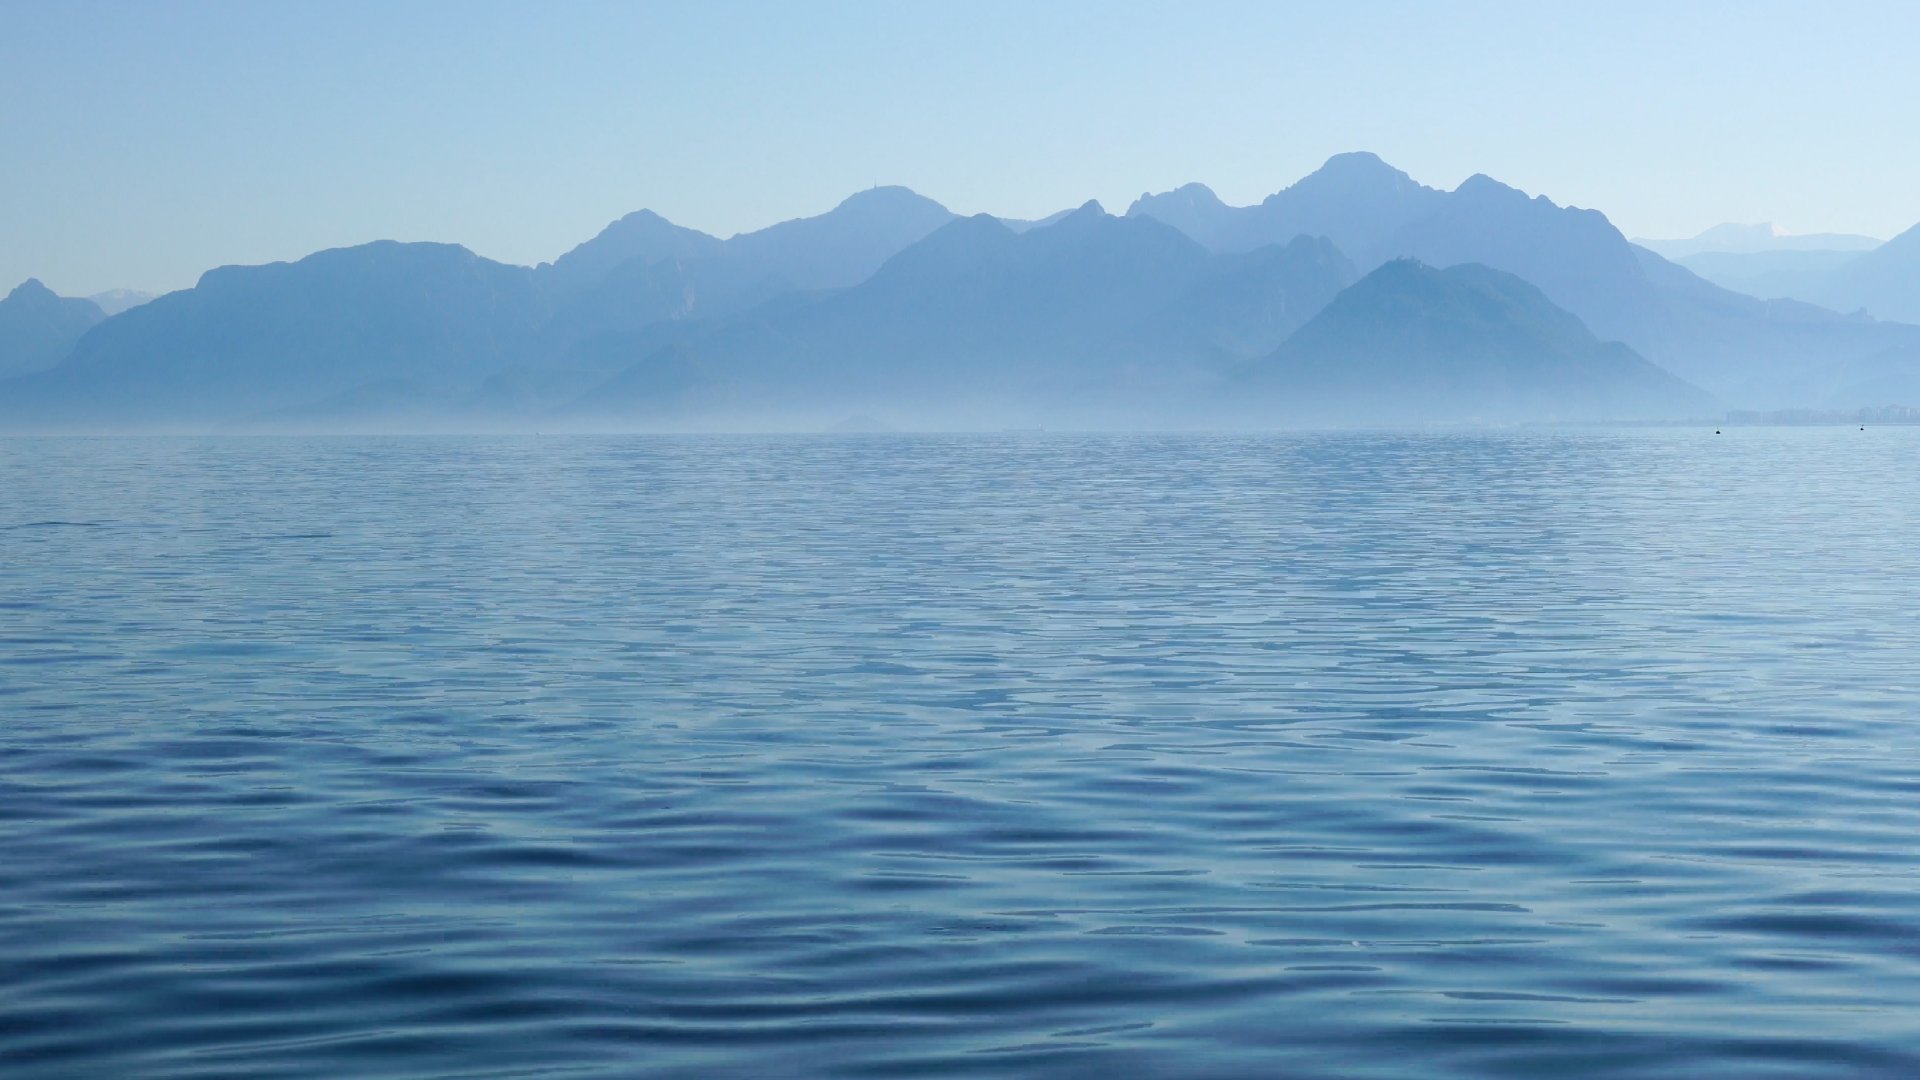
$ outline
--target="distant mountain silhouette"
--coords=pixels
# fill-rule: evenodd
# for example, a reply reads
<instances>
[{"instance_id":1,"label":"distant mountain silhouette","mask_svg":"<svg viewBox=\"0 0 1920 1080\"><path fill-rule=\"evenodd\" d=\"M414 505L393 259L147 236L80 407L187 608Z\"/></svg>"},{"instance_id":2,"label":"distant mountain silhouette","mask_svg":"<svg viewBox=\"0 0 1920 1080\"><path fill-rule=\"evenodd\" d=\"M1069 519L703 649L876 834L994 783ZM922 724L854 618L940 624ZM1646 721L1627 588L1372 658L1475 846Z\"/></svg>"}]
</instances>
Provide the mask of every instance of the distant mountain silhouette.
<instances>
[{"instance_id":1,"label":"distant mountain silhouette","mask_svg":"<svg viewBox=\"0 0 1920 1080\"><path fill-rule=\"evenodd\" d=\"M1785 298L1814 303L1828 303L1828 282L1834 272L1882 243L1875 238L1852 234L1789 234L1768 223L1748 225L1730 223L1716 226L1690 238L1670 240L1636 239L1633 243L1682 265L1705 279L1730 290L1763 299Z\"/></svg>"},{"instance_id":2,"label":"distant mountain silhouette","mask_svg":"<svg viewBox=\"0 0 1920 1080\"><path fill-rule=\"evenodd\" d=\"M557 341L662 322L730 314L788 292L844 287L868 278L886 259L954 218L945 208L902 187L879 187L851 196L826 214L788 221L725 240L676 225L647 209L628 215L548 265L536 268L536 278L560 310L549 337Z\"/></svg>"},{"instance_id":3,"label":"distant mountain silhouette","mask_svg":"<svg viewBox=\"0 0 1920 1080\"><path fill-rule=\"evenodd\" d=\"M995 219L1016 233L1028 231L1034 228L1043 227L1053 224L1073 213L1078 207L1069 207L1038 219L1019 219L1000 217Z\"/></svg>"},{"instance_id":4,"label":"distant mountain silhouette","mask_svg":"<svg viewBox=\"0 0 1920 1080\"><path fill-rule=\"evenodd\" d=\"M1214 250L1232 252L1288 241L1299 235L1325 236L1365 270L1397 254L1386 242L1397 230L1436 210L1444 199L1443 193L1421 185L1369 152L1337 154L1316 171L1253 207L1227 207L1203 184L1190 184L1166 194L1141 196L1129 210L1129 216L1149 216L1170 224Z\"/></svg>"},{"instance_id":5,"label":"distant mountain silhouette","mask_svg":"<svg viewBox=\"0 0 1920 1080\"><path fill-rule=\"evenodd\" d=\"M157 294L121 288L90 295L87 299L93 301L109 317L138 306L154 299Z\"/></svg>"},{"instance_id":6,"label":"distant mountain silhouette","mask_svg":"<svg viewBox=\"0 0 1920 1080\"><path fill-rule=\"evenodd\" d=\"M91 300L59 297L36 279L28 279L0 300L0 378L38 371L58 364L87 330L105 318L105 313Z\"/></svg>"},{"instance_id":7,"label":"distant mountain silhouette","mask_svg":"<svg viewBox=\"0 0 1920 1080\"><path fill-rule=\"evenodd\" d=\"M369 383L407 383L431 397L451 393L525 353L546 311L531 270L497 264L454 245L384 242L321 252L293 263L219 268L204 274L195 288L169 294L92 327L58 368L13 384L21 401L42 414L99 420L163 418L172 422L223 419L281 410L353 392Z\"/></svg>"},{"instance_id":8,"label":"distant mountain silhouette","mask_svg":"<svg viewBox=\"0 0 1920 1080\"><path fill-rule=\"evenodd\" d=\"M955 215L940 204L901 186L873 187L849 197L826 214L783 222L751 233L740 234L727 241L727 253L803 289L837 288L857 284L873 274L888 258L954 219Z\"/></svg>"},{"instance_id":9,"label":"distant mountain silhouette","mask_svg":"<svg viewBox=\"0 0 1920 1080\"><path fill-rule=\"evenodd\" d=\"M1470 263L1440 270L1411 259L1383 264L1336 299L1270 356L1247 369L1241 400L1273 401L1270 411L1298 421L1350 424L1434 421L1605 420L1698 416L1718 411L1712 398L1618 343L1602 343L1575 316L1553 305L1540 290L1512 275Z\"/></svg>"},{"instance_id":10,"label":"distant mountain silhouette","mask_svg":"<svg viewBox=\"0 0 1920 1080\"><path fill-rule=\"evenodd\" d=\"M1218 250L1231 250L1252 238L1283 239L1287 232L1331 237L1364 273L1392 258L1415 258L1436 267L1475 262L1522 277L1587 324L1602 339L1622 341L1656 363L1743 408L1793 405L1820 373L1906 347L1917 339L1912 328L1867 322L1803 303L1768 302L1720 288L1645 249L1635 247L1597 211L1560 206L1543 197L1532 197L1484 176L1474 176L1449 193L1423 187L1370 154L1337 156L1316 173L1254 207L1221 209L1196 198L1145 197L1133 209L1144 216L1159 216Z\"/></svg>"},{"instance_id":11,"label":"distant mountain silhouette","mask_svg":"<svg viewBox=\"0 0 1920 1080\"><path fill-rule=\"evenodd\" d=\"M1634 243L1677 263L1702 253L1747 254L1771 252L1815 251L1828 252L1863 252L1879 246L1881 240L1863 235L1826 233L1806 234L1787 233L1769 222L1757 224L1726 223L1712 227L1693 237L1681 239L1633 239Z\"/></svg>"},{"instance_id":12,"label":"distant mountain silhouette","mask_svg":"<svg viewBox=\"0 0 1920 1080\"><path fill-rule=\"evenodd\" d=\"M1035 223L961 217L903 188L873 188L820 215L721 240L641 210L541 268L503 266L451 245L378 243L318 253L299 262L212 270L195 285L102 320L99 308L24 286L0 306L0 426L62 426L389 423L393 426L790 423L813 430L854 413L881 415L908 426L1216 423L1244 399L1259 424L1272 406L1236 373L1270 355L1303 371L1364 340L1356 311L1381 320L1375 347L1448 360L1429 404L1450 416L1559 418L1627 408L1650 386L1607 340L1742 409L1890 404L1870 396L1920 388L1920 327L1729 291L1625 239L1599 212L1565 207L1477 175L1450 192L1424 187L1371 154L1345 154L1253 207L1228 207L1200 184L1138 199L1122 219L1091 203ZM1907 313L1919 230L1836 269L1830 303L1879 315ZM1535 365L1477 369L1403 316L1412 309L1442 312L1455 330L1475 311L1482 360L1533 356ZM1350 370L1407 378L1382 354Z\"/></svg>"},{"instance_id":13,"label":"distant mountain silhouette","mask_svg":"<svg viewBox=\"0 0 1920 1080\"><path fill-rule=\"evenodd\" d=\"M1347 153L1334 156L1318 170L1267 199L1253 209L1254 234L1260 243L1283 242L1300 233L1327 237L1365 269L1404 253L1390 238L1419 220L1439 211L1447 201L1444 194L1420 184L1371 153Z\"/></svg>"},{"instance_id":14,"label":"distant mountain silhouette","mask_svg":"<svg viewBox=\"0 0 1920 1080\"><path fill-rule=\"evenodd\" d=\"M1654 344L1649 338L1648 314L1657 302L1631 247L1600 212L1559 206L1544 197L1533 197L1483 175L1475 175L1432 204L1433 211L1398 228L1384 243L1396 258L1415 258L1437 267L1476 262L1520 277L1538 287L1553 302L1574 312L1603 338Z\"/></svg>"},{"instance_id":15,"label":"distant mountain silhouette","mask_svg":"<svg viewBox=\"0 0 1920 1080\"><path fill-rule=\"evenodd\" d=\"M1534 198L1483 175L1471 177L1450 193L1426 187L1369 153L1350 153L1335 156L1314 173L1253 207L1224 208L1198 185L1137 201L1131 212L1160 218L1220 251L1238 250L1252 243L1284 242L1297 235L1327 236L1365 272L1393 259L1414 258L1436 267L1476 262L1520 276L1540 287L1555 303L1574 311L1605 337L1631 338L1654 301L1631 247L1599 212L1560 207L1543 197Z\"/></svg>"},{"instance_id":16,"label":"distant mountain silhouette","mask_svg":"<svg viewBox=\"0 0 1920 1080\"><path fill-rule=\"evenodd\" d=\"M1864 312L1876 319L1920 325L1920 225L1883 245L1869 238L1841 234L1783 235L1772 232L1771 226L1720 226L1692 240L1661 242L1663 249L1686 252L1676 260L1702 277L1735 291L1756 297L1792 299L1845 312ZM1862 358L1853 354L1841 362L1849 363ZM1910 340L1893 349L1897 353L1907 348Z\"/></svg>"},{"instance_id":17,"label":"distant mountain silhouette","mask_svg":"<svg viewBox=\"0 0 1920 1080\"><path fill-rule=\"evenodd\" d=\"M1876 317L1920 324L1920 224L1882 245L1835 269L1821 288L1821 298L1833 306L1845 310L1864 309Z\"/></svg>"},{"instance_id":18,"label":"distant mountain silhouette","mask_svg":"<svg viewBox=\"0 0 1920 1080\"><path fill-rule=\"evenodd\" d=\"M1729 290L1762 299L1791 299L1818 304L1827 302L1828 282L1839 268L1860 258L1861 252L1845 250L1772 250L1749 252L1701 252L1673 260L1704 279Z\"/></svg>"},{"instance_id":19,"label":"distant mountain silhouette","mask_svg":"<svg viewBox=\"0 0 1920 1080\"><path fill-rule=\"evenodd\" d=\"M1052 224L1018 233L988 215L956 220L896 255L864 284L803 303L776 305L741 317L596 341L590 348L599 363L630 357L625 370L578 400L575 413L612 418L725 407L767 415L789 409L829 416L855 411L970 417L997 424L1040 415L1141 419L1193 398L1229 365L1278 342L1352 281L1352 268L1329 244L1311 240L1239 257L1213 255L1175 230L1152 220L1115 218L1092 202Z\"/></svg>"},{"instance_id":20,"label":"distant mountain silhouette","mask_svg":"<svg viewBox=\"0 0 1920 1080\"><path fill-rule=\"evenodd\" d=\"M1148 217L1172 226L1205 246L1217 251L1244 250L1258 243L1251 237L1252 227L1247 220L1249 208L1228 207L1206 184L1190 183L1172 191L1158 194L1144 193L1126 210L1127 218Z\"/></svg>"},{"instance_id":21,"label":"distant mountain silhouette","mask_svg":"<svg viewBox=\"0 0 1920 1080\"><path fill-rule=\"evenodd\" d=\"M623 265L633 263L643 267L670 260L687 261L720 258L725 243L707 234L673 224L650 210L640 210L614 221L594 237L538 269L551 287L560 291L592 287Z\"/></svg>"},{"instance_id":22,"label":"distant mountain silhouette","mask_svg":"<svg viewBox=\"0 0 1920 1080\"><path fill-rule=\"evenodd\" d=\"M835 288L855 284L871 275L885 260L956 217L946 208L903 187L887 186L855 193L824 214L786 221L724 240L673 224L650 210L639 210L612 223L593 238L537 269L545 286L559 293L592 288L616 271L631 272L667 261L705 268L694 272L738 282L771 281L784 291Z\"/></svg>"}]
</instances>

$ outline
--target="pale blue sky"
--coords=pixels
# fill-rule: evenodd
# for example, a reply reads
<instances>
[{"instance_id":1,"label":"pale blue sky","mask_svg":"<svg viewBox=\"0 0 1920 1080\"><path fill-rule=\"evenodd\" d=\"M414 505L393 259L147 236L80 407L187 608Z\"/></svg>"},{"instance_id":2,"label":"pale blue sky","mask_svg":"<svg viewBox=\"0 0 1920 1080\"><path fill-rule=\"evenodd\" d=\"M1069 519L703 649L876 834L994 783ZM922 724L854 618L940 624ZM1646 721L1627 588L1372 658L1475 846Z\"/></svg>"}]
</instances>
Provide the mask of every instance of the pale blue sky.
<instances>
[{"instance_id":1,"label":"pale blue sky","mask_svg":"<svg viewBox=\"0 0 1920 1080\"><path fill-rule=\"evenodd\" d=\"M1036 216L1095 196L1117 213L1138 193L1201 179L1232 203L1255 202L1343 150L1371 149L1426 183L1450 187L1474 171L1607 214L1630 235L1687 235L1723 220L1773 220L1792 230L1895 234L1920 217L1920 3L1109 3L1027 2L755 3L103 2L0 0L0 291L31 275L64 293L184 287L212 265L294 258L317 249L385 237L455 241L507 262L548 260L625 212L644 207L720 236L820 210L872 183L904 183L961 211Z\"/></svg>"}]
</instances>

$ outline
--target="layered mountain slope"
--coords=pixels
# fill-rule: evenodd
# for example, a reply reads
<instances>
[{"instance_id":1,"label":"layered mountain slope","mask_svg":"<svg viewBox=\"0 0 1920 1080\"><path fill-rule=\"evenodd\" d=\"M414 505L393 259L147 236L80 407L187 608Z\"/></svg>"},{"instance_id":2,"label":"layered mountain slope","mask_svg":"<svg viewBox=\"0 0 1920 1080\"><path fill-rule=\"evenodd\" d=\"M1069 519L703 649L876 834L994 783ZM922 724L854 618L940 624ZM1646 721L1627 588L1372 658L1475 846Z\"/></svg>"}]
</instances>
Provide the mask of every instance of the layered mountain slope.
<instances>
[{"instance_id":1,"label":"layered mountain slope","mask_svg":"<svg viewBox=\"0 0 1920 1080\"><path fill-rule=\"evenodd\" d=\"M0 300L0 378L24 374L52 367L64 358L87 330L106 317L101 308L90 300L59 297L36 279L29 279Z\"/></svg>"},{"instance_id":2,"label":"layered mountain slope","mask_svg":"<svg viewBox=\"0 0 1920 1080\"><path fill-rule=\"evenodd\" d=\"M35 287L19 289L0 310L80 317L41 345L0 356L0 363L53 366L0 385L0 423L207 426L254 418L342 417L371 412L532 423L571 401L578 416L725 415L742 410L914 411L955 422L1214 422L1208 390L1243 360L1272 353L1360 275L1405 256L1439 267L1476 264L1521 277L1592 330L1741 408L1863 406L1920 384L1920 328L1727 291L1625 240L1606 219L1475 176L1450 193L1423 187L1371 155L1345 155L1255 207L1228 207L1198 184L1138 201L1123 220L1091 204L1037 224L957 217L900 187L864 191L827 213L723 241L644 212L624 218L552 264L533 269L499 265L449 245L380 243L320 253L295 263L213 270L198 285L106 319ZM1864 257L1856 287L1889 308L1901 294L1918 231ZM1488 309L1523 322L1532 305L1511 298Z\"/></svg>"},{"instance_id":3,"label":"layered mountain slope","mask_svg":"<svg viewBox=\"0 0 1920 1080\"><path fill-rule=\"evenodd\" d=\"M1861 257L1859 252L1846 250L1779 250L1747 252L1703 252L1673 260L1702 278L1729 290L1764 299L1793 299L1817 304L1829 301L1827 286L1835 271ZM1846 305L1842 302L1834 307L1845 310Z\"/></svg>"},{"instance_id":4,"label":"layered mountain slope","mask_svg":"<svg viewBox=\"0 0 1920 1080\"><path fill-rule=\"evenodd\" d=\"M1840 315L1804 304L1769 303L1720 288L1628 241L1599 212L1559 206L1477 175L1449 193L1421 187L1370 155L1341 155L1321 170L1255 207L1208 211L1214 218L1243 222L1234 238L1256 235L1243 226L1259 210L1269 215L1261 236L1277 238L1276 230L1332 237L1364 272L1392 258L1415 258L1438 267L1477 262L1521 277L1537 285L1556 304L1578 316L1602 338L1623 341L1645 356L1741 407L1775 407L1797 404L1805 387L1838 370L1920 341L1920 332ZM1135 204L1144 216L1168 213L1171 224L1183 221L1158 196ZM1223 235L1211 225L1195 238Z\"/></svg>"},{"instance_id":5,"label":"layered mountain slope","mask_svg":"<svg viewBox=\"0 0 1920 1080\"><path fill-rule=\"evenodd\" d=\"M275 419L340 419L356 412L522 417L605 376L605 369L571 367L568 355L584 341L741 312L780 298L868 276L881 262L949 220L952 214L903 188L881 188L855 195L828 213L722 241L644 211L625 217L551 264L532 269L500 265L450 245L379 243L319 253L291 264L219 268L191 288L131 309L77 343L74 332L36 366L50 366L73 347L67 364L7 389L0 412L35 424L153 422L187 425Z\"/></svg>"},{"instance_id":6,"label":"layered mountain slope","mask_svg":"<svg viewBox=\"0 0 1920 1080\"><path fill-rule=\"evenodd\" d=\"M536 278L558 309L547 336L551 352L580 338L664 322L733 314L785 293L845 287L866 279L888 258L954 218L945 208L902 187L880 187L856 194L823 215L784 222L725 240L676 225L646 209L626 216L553 262L536 268Z\"/></svg>"},{"instance_id":7,"label":"layered mountain slope","mask_svg":"<svg viewBox=\"0 0 1920 1080\"><path fill-rule=\"evenodd\" d=\"M168 294L99 324L85 335L60 367L14 383L12 405L47 419L158 419L175 423L230 418L302 405L377 383L415 387L429 400L453 391L526 353L548 312L530 269L497 264L454 245L379 242L358 247L325 251L293 263L221 268L204 274L195 288Z\"/></svg>"},{"instance_id":8,"label":"layered mountain slope","mask_svg":"<svg viewBox=\"0 0 1920 1080\"><path fill-rule=\"evenodd\" d=\"M1251 237L1256 243L1279 243L1301 234L1326 236L1364 270L1404 253L1390 240L1409 225L1440 211L1449 202L1444 193L1425 186L1370 153L1346 153L1331 158L1319 169L1250 209Z\"/></svg>"},{"instance_id":9,"label":"layered mountain slope","mask_svg":"<svg viewBox=\"0 0 1920 1080\"><path fill-rule=\"evenodd\" d=\"M1386 241L1399 229L1438 209L1445 193L1423 186L1371 153L1346 153L1330 158L1321 168L1253 207L1229 207L1202 184L1190 184L1162 195L1144 195L1131 206L1127 215L1152 217L1182 230L1199 242L1217 251L1243 251L1270 244L1284 244L1299 235L1325 236L1365 270L1394 255Z\"/></svg>"},{"instance_id":10,"label":"layered mountain slope","mask_svg":"<svg viewBox=\"0 0 1920 1080\"><path fill-rule=\"evenodd\" d=\"M1475 175L1435 203L1431 212L1398 228L1383 243L1394 258L1413 258L1438 268L1476 262L1525 279L1556 304L1576 313L1594 332L1604 338L1651 345L1647 332L1648 313L1659 303L1630 246L1600 212L1558 206L1544 197L1532 197L1483 175Z\"/></svg>"},{"instance_id":11,"label":"layered mountain slope","mask_svg":"<svg viewBox=\"0 0 1920 1080\"><path fill-rule=\"evenodd\" d=\"M1634 239L1634 243L1673 261L1682 262L1698 254L1755 254L1771 252L1864 252L1879 246L1880 240L1863 235L1826 233L1808 234L1789 233L1768 222L1756 224L1725 223L1712 227L1693 237L1681 239Z\"/></svg>"},{"instance_id":12,"label":"layered mountain slope","mask_svg":"<svg viewBox=\"0 0 1920 1080\"><path fill-rule=\"evenodd\" d=\"M693 261L720 258L725 246L721 240L702 232L675 225L650 210L640 210L616 220L591 239L575 247L550 264L537 268L547 286L562 291L592 287L627 263L649 266L664 261Z\"/></svg>"},{"instance_id":13,"label":"layered mountain slope","mask_svg":"<svg viewBox=\"0 0 1920 1080\"><path fill-rule=\"evenodd\" d=\"M1644 359L1623 344L1601 342L1575 316L1553 305L1540 290L1512 275L1470 263L1440 270L1409 259L1383 265L1345 292L1265 360L1247 368L1239 400L1261 402L1261 412L1297 423L1341 425L1437 421L1599 420L1697 416L1717 409L1709 396Z\"/></svg>"},{"instance_id":14,"label":"layered mountain slope","mask_svg":"<svg viewBox=\"0 0 1920 1080\"><path fill-rule=\"evenodd\" d=\"M1143 193L1126 211L1128 218L1148 217L1172 226L1208 248L1217 251L1243 250L1252 244L1248 208L1228 206L1205 184L1190 183L1171 191L1157 194Z\"/></svg>"},{"instance_id":15,"label":"layered mountain slope","mask_svg":"<svg viewBox=\"0 0 1920 1080\"><path fill-rule=\"evenodd\" d=\"M110 317L153 300L157 294L123 288L115 288L87 297L102 309L105 315Z\"/></svg>"},{"instance_id":16,"label":"layered mountain slope","mask_svg":"<svg viewBox=\"0 0 1920 1080\"><path fill-rule=\"evenodd\" d=\"M837 288L857 284L873 274L887 259L951 221L957 216L940 204L901 186L876 187L850 196L826 214L784 222L727 240L727 254L801 289Z\"/></svg>"},{"instance_id":17,"label":"layered mountain slope","mask_svg":"<svg viewBox=\"0 0 1920 1080\"><path fill-rule=\"evenodd\" d=\"M724 240L676 225L647 209L630 214L539 270L543 282L560 293L590 287L627 264L650 266L667 260L685 264L728 264L728 275L741 279L773 279L788 289L806 290L843 287L866 279L887 259L956 217L936 202L901 186L873 187L849 197L825 214L786 221Z\"/></svg>"},{"instance_id":18,"label":"layered mountain slope","mask_svg":"<svg viewBox=\"0 0 1920 1080\"><path fill-rule=\"evenodd\" d=\"M1846 310L1864 309L1876 317L1920 324L1920 224L1882 245L1837 268L1823 285L1821 298L1833 306Z\"/></svg>"},{"instance_id":19,"label":"layered mountain slope","mask_svg":"<svg viewBox=\"0 0 1920 1080\"><path fill-rule=\"evenodd\" d=\"M1015 420L1034 414L1140 418L1189 400L1231 363L1275 342L1305 321L1352 279L1352 269L1327 243L1312 240L1240 257L1217 256L1165 225L1150 220L1114 218L1092 203L1049 226L1017 233L987 215L957 220L897 255L861 286L806 302L771 305L747 316L596 341L589 347L600 363L629 357L625 370L577 403L581 413L614 417L685 408L815 409L828 416L862 410L962 420Z\"/></svg>"},{"instance_id":20,"label":"layered mountain slope","mask_svg":"<svg viewBox=\"0 0 1920 1080\"><path fill-rule=\"evenodd\" d=\"M1829 293L1829 283L1836 271L1882 244L1880 240L1858 234L1787 234L1770 223L1750 225L1728 223L1716 226L1692 238L1669 240L1637 240L1633 243L1675 262L1721 287L1759 298L1788 298L1850 310L1862 305Z\"/></svg>"}]
</instances>

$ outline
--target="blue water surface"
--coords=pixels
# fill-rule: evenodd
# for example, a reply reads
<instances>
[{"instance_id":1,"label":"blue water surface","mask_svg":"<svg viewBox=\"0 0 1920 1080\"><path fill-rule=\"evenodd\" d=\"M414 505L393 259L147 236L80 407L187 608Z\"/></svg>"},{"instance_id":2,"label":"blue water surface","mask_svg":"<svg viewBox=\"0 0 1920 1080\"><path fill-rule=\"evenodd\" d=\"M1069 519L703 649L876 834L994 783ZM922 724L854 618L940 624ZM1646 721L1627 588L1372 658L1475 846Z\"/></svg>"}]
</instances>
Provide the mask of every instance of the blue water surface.
<instances>
[{"instance_id":1,"label":"blue water surface","mask_svg":"<svg viewBox=\"0 0 1920 1080\"><path fill-rule=\"evenodd\" d=\"M1230 436L0 439L0 1076L41 1077L1904 1077L1920 1066L1920 430L1855 428Z\"/></svg>"}]
</instances>

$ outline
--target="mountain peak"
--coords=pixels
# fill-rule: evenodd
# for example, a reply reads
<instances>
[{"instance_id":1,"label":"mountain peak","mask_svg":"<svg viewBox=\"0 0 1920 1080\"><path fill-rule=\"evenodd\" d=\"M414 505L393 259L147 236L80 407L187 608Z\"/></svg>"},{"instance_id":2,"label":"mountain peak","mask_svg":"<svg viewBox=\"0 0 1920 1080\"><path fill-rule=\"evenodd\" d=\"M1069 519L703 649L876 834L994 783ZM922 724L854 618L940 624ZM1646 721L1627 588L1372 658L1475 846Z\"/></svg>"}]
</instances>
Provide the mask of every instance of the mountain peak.
<instances>
[{"instance_id":1,"label":"mountain peak","mask_svg":"<svg viewBox=\"0 0 1920 1080\"><path fill-rule=\"evenodd\" d=\"M1320 207L1355 206L1367 201L1404 203L1434 192L1370 152L1352 152L1333 156L1318 169L1279 192L1266 198L1261 205L1271 212L1283 212L1286 207L1309 205Z\"/></svg>"},{"instance_id":2,"label":"mountain peak","mask_svg":"<svg viewBox=\"0 0 1920 1080\"><path fill-rule=\"evenodd\" d=\"M1460 183L1455 190L1456 195L1481 198L1498 197L1504 198L1516 196L1523 200L1528 198L1525 192L1497 180L1483 173L1476 173Z\"/></svg>"},{"instance_id":3,"label":"mountain peak","mask_svg":"<svg viewBox=\"0 0 1920 1080\"><path fill-rule=\"evenodd\" d=\"M29 278L13 289L0 302L0 379L45 369L61 361L86 331L106 316L92 300L60 297L35 278Z\"/></svg>"},{"instance_id":4,"label":"mountain peak","mask_svg":"<svg viewBox=\"0 0 1920 1080\"><path fill-rule=\"evenodd\" d=\"M38 300L57 296L37 278L28 278L8 293L6 299Z\"/></svg>"},{"instance_id":5,"label":"mountain peak","mask_svg":"<svg viewBox=\"0 0 1920 1080\"><path fill-rule=\"evenodd\" d=\"M656 238L663 241L686 235L702 236L706 235L677 225L652 210L643 208L620 217L604 228L594 239L621 237L643 237Z\"/></svg>"},{"instance_id":6,"label":"mountain peak","mask_svg":"<svg viewBox=\"0 0 1920 1080\"><path fill-rule=\"evenodd\" d=\"M716 256L722 246L719 240L707 234L677 225L648 208L626 214L609 224L591 239L564 254L543 269L563 288L580 288L603 279L616 267L631 260L651 264L670 259L684 259Z\"/></svg>"},{"instance_id":7,"label":"mountain peak","mask_svg":"<svg viewBox=\"0 0 1920 1080\"><path fill-rule=\"evenodd\" d=\"M1333 155L1322 165L1320 171L1382 171L1399 172L1374 153L1369 151L1351 151Z\"/></svg>"},{"instance_id":8,"label":"mountain peak","mask_svg":"<svg viewBox=\"0 0 1920 1080\"><path fill-rule=\"evenodd\" d=\"M835 206L834 212L845 211L883 210L890 211L902 208L917 208L932 207L944 211L945 207L905 186L897 185L884 185L862 190L848 196Z\"/></svg>"},{"instance_id":9,"label":"mountain peak","mask_svg":"<svg viewBox=\"0 0 1920 1080\"><path fill-rule=\"evenodd\" d=\"M779 222L754 232L738 234L724 242L728 255L754 267L763 275L802 289L846 287L860 282L875 272L886 260L952 221L956 216L939 203L902 186L884 186L858 191L824 214Z\"/></svg>"},{"instance_id":10,"label":"mountain peak","mask_svg":"<svg viewBox=\"0 0 1920 1080\"><path fill-rule=\"evenodd\" d=\"M1294 188L1322 186L1332 184L1347 186L1362 184L1373 186L1418 186L1408 174L1390 165L1374 153L1362 151L1337 154L1331 157L1319 168L1294 184Z\"/></svg>"},{"instance_id":11,"label":"mountain peak","mask_svg":"<svg viewBox=\"0 0 1920 1080\"><path fill-rule=\"evenodd\" d=\"M1071 211L1065 213L1044 230L1034 230L1032 236L1043 232L1064 236L1102 227L1113 222L1121 220L1110 216L1097 200L1090 199Z\"/></svg>"},{"instance_id":12,"label":"mountain peak","mask_svg":"<svg viewBox=\"0 0 1920 1080\"><path fill-rule=\"evenodd\" d=\"M1155 216L1163 219L1192 220L1198 215L1214 215L1228 209L1215 192L1203 183L1191 182L1170 191L1162 193L1143 192L1128 208L1125 217Z\"/></svg>"},{"instance_id":13,"label":"mountain peak","mask_svg":"<svg viewBox=\"0 0 1920 1080\"><path fill-rule=\"evenodd\" d=\"M649 226L672 225L668 220L650 209L644 208L629 213L616 220L612 225L641 226Z\"/></svg>"}]
</instances>

